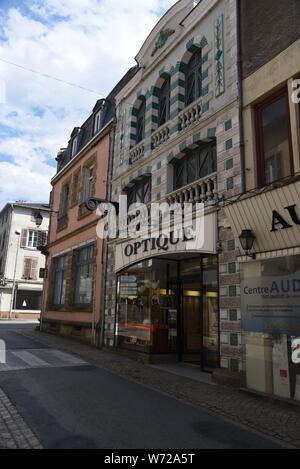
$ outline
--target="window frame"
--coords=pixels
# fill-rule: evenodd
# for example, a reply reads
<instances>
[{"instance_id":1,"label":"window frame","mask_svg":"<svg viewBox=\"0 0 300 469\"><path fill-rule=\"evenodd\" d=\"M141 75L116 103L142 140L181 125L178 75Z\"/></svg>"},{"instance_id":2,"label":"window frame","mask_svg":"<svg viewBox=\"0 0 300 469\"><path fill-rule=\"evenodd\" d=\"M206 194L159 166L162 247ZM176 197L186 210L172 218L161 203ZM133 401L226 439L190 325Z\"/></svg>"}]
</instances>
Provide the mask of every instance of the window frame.
<instances>
[{"instance_id":1,"label":"window frame","mask_svg":"<svg viewBox=\"0 0 300 469\"><path fill-rule=\"evenodd\" d=\"M38 270L39 260L38 258L24 257L23 262L23 270L22 279L28 281L36 282L38 279ZM30 270L29 271L29 275L27 277L26 273L26 269ZM30 267L26 266L26 263L30 262ZM36 275L31 275L34 273Z\"/></svg>"},{"instance_id":2,"label":"window frame","mask_svg":"<svg viewBox=\"0 0 300 469\"><path fill-rule=\"evenodd\" d=\"M145 130L146 110L146 99L145 97L139 99L143 99L141 104L137 110L136 115L136 119L137 123L136 128L136 145L137 145L142 142L145 138Z\"/></svg>"},{"instance_id":3,"label":"window frame","mask_svg":"<svg viewBox=\"0 0 300 469\"><path fill-rule=\"evenodd\" d=\"M86 203L91 198L93 194L93 190L95 175L95 167L96 166L92 165L91 166L87 166L83 168L83 184L82 199L82 203ZM89 172L89 176L87 176L88 171Z\"/></svg>"},{"instance_id":4,"label":"window frame","mask_svg":"<svg viewBox=\"0 0 300 469\"><path fill-rule=\"evenodd\" d=\"M65 286L64 296L64 300L62 303L63 289L63 282L67 283L68 263L68 256L66 255L62 255L64 256L60 256L53 259L54 268L53 281L53 286L52 305L55 307L59 308L63 308L66 304L66 294L67 294L66 290L67 284ZM56 303L55 301L57 284L57 278L59 274L62 274L60 286L60 303ZM63 260L67 261L62 265L64 266L58 266L57 264Z\"/></svg>"},{"instance_id":5,"label":"window frame","mask_svg":"<svg viewBox=\"0 0 300 469\"><path fill-rule=\"evenodd\" d=\"M26 247L30 249L36 249L38 245L38 230L28 229L27 234L27 240ZM32 243L31 244L33 245L30 245L30 234L33 233ZM36 245L34 245L35 243L35 239L36 241Z\"/></svg>"},{"instance_id":6,"label":"window frame","mask_svg":"<svg viewBox=\"0 0 300 469\"><path fill-rule=\"evenodd\" d=\"M93 134L94 136L98 134L99 133L101 129L101 125L102 109L101 109L95 113L94 122Z\"/></svg>"},{"instance_id":7,"label":"window frame","mask_svg":"<svg viewBox=\"0 0 300 469\"><path fill-rule=\"evenodd\" d=\"M202 49L198 49L191 57L189 62L186 66L185 75L185 106L187 107L191 105L195 102L201 97L202 97L203 87L202 53ZM194 92L195 96L193 100L189 99L191 93L188 88L189 86L189 80L193 77L195 81L195 90ZM201 85L199 90L199 70L200 74L201 80L200 78ZM200 61L196 60L200 56ZM191 63L195 60L195 64Z\"/></svg>"},{"instance_id":8,"label":"window frame","mask_svg":"<svg viewBox=\"0 0 300 469\"><path fill-rule=\"evenodd\" d=\"M150 176L149 177L145 177L141 180L135 182L134 186L126 191L128 200L128 208L132 205L139 203L149 205L147 204L151 203L152 197L152 180ZM138 191L139 191L143 194L142 200L137 200ZM145 199L145 195L148 194L149 192L149 200ZM147 192L146 190L147 187Z\"/></svg>"},{"instance_id":9,"label":"window frame","mask_svg":"<svg viewBox=\"0 0 300 469\"><path fill-rule=\"evenodd\" d=\"M271 185L285 178L281 178L276 181L272 181L271 183L267 183L266 178L266 166L264 146L264 135L262 121L262 114L264 109L278 101L282 98L285 98L287 114L288 135L289 145L291 177L295 174L294 161L292 137L290 108L288 88L289 87L285 86L270 95L258 103L254 107L255 140L256 152L256 168L257 184L259 188Z\"/></svg>"},{"instance_id":10,"label":"window frame","mask_svg":"<svg viewBox=\"0 0 300 469\"><path fill-rule=\"evenodd\" d=\"M77 153L78 139L78 135L77 135L73 138L72 142L71 153L71 158L73 158Z\"/></svg>"},{"instance_id":11,"label":"window frame","mask_svg":"<svg viewBox=\"0 0 300 469\"><path fill-rule=\"evenodd\" d=\"M158 118L158 127L160 127L166 124L170 119L170 108L171 82L171 78L172 77L168 76L164 79L164 82L162 86L159 91L158 97L159 101ZM165 100L165 105L163 108L163 100Z\"/></svg>"},{"instance_id":12,"label":"window frame","mask_svg":"<svg viewBox=\"0 0 300 469\"><path fill-rule=\"evenodd\" d=\"M94 297L94 291L95 269L96 245L94 243L83 247L74 251L73 266L73 299L72 303L75 308L80 308L84 309L89 308L93 305ZM92 273L92 295L90 303L80 303L76 301L76 295L79 290L79 284L78 280L79 280L78 276L81 268L86 266L90 266ZM92 257L87 257L87 261L80 261L80 254L86 250L92 250Z\"/></svg>"},{"instance_id":13,"label":"window frame","mask_svg":"<svg viewBox=\"0 0 300 469\"><path fill-rule=\"evenodd\" d=\"M185 155L182 159L173 161L174 178L173 183L173 190L176 191L181 189L205 178L217 172L217 151L216 142L200 146L196 149L191 151L189 154ZM201 156L206 150L215 155L211 162L212 170L216 165L215 169L210 172L206 175L200 177L200 171L203 166L203 162L201 162ZM192 165L193 162L195 166L194 172L192 168L191 174L196 174L195 179L189 179L189 169ZM181 177L183 181L183 185L178 185L177 183L179 179L179 169L181 172Z\"/></svg>"}]
</instances>

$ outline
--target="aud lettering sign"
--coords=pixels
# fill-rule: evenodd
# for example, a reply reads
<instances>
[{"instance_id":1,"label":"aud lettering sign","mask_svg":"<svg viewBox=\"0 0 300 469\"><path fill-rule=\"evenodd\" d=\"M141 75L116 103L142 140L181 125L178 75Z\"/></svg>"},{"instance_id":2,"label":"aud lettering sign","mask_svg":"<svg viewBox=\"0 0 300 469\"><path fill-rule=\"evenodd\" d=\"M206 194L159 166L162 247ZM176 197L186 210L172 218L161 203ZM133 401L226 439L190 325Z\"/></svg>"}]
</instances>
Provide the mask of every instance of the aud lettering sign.
<instances>
[{"instance_id":1,"label":"aud lettering sign","mask_svg":"<svg viewBox=\"0 0 300 469\"><path fill-rule=\"evenodd\" d=\"M273 211L272 218L272 227L271 232L276 232L280 229L285 230L291 228L296 225L300 226L300 219L298 215L297 209L297 205L295 204L284 208L285 212L284 215L283 215L276 210Z\"/></svg>"}]
</instances>

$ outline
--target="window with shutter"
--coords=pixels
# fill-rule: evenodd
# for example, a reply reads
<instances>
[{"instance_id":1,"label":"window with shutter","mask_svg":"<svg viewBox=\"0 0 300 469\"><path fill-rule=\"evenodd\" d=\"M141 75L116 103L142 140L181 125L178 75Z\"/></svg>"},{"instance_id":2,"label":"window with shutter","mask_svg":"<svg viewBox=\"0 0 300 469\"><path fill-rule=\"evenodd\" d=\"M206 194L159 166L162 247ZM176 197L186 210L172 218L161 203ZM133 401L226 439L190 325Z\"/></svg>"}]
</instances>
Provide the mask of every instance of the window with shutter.
<instances>
[{"instance_id":1,"label":"window with shutter","mask_svg":"<svg viewBox=\"0 0 300 469\"><path fill-rule=\"evenodd\" d=\"M90 168L85 168L84 173L84 183L83 198L83 202L87 202L92 196L93 191L94 175L94 167L88 167Z\"/></svg>"},{"instance_id":2,"label":"window with shutter","mask_svg":"<svg viewBox=\"0 0 300 469\"><path fill-rule=\"evenodd\" d=\"M31 259L31 267L30 276L30 280L36 281L38 278L38 259Z\"/></svg>"},{"instance_id":3,"label":"window with shutter","mask_svg":"<svg viewBox=\"0 0 300 469\"><path fill-rule=\"evenodd\" d=\"M21 246L22 248L26 248L27 247L28 231L29 230L23 229L21 235Z\"/></svg>"},{"instance_id":4,"label":"window with shutter","mask_svg":"<svg viewBox=\"0 0 300 469\"><path fill-rule=\"evenodd\" d=\"M30 279L31 271L31 259L25 258L24 260L23 277L24 279L28 280Z\"/></svg>"},{"instance_id":5,"label":"window with shutter","mask_svg":"<svg viewBox=\"0 0 300 469\"><path fill-rule=\"evenodd\" d=\"M23 279L27 280L31 280L36 281L38 277L38 259L32 258L25 258L24 260Z\"/></svg>"}]
</instances>

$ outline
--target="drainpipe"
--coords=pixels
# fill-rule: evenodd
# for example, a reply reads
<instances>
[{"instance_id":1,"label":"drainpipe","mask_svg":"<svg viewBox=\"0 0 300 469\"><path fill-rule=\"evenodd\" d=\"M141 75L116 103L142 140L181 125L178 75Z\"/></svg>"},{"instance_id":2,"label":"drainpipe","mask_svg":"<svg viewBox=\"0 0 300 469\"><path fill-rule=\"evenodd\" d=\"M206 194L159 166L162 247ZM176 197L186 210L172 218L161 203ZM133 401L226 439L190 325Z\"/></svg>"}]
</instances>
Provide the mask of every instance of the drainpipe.
<instances>
[{"instance_id":1,"label":"drainpipe","mask_svg":"<svg viewBox=\"0 0 300 469\"><path fill-rule=\"evenodd\" d=\"M98 340L98 348L102 348L104 343L105 327L105 311L106 301L107 285L106 287L107 278L106 278L108 262L108 241L104 239L103 266L103 274L104 284L102 288L102 302L101 300L102 308L101 325L100 334ZM112 200L112 186L111 184L113 172L113 167L115 148L116 124L116 117L115 115L111 136L111 140L109 160L109 167L107 185L107 200Z\"/></svg>"},{"instance_id":2,"label":"drainpipe","mask_svg":"<svg viewBox=\"0 0 300 469\"><path fill-rule=\"evenodd\" d=\"M241 179L241 189L242 193L246 193L246 178L245 155L245 143L244 128L243 107L244 103L243 96L243 83L242 54L241 31L241 0L237 0L236 3L237 32L237 62L238 84L239 106L239 121L240 143L240 157Z\"/></svg>"}]
</instances>

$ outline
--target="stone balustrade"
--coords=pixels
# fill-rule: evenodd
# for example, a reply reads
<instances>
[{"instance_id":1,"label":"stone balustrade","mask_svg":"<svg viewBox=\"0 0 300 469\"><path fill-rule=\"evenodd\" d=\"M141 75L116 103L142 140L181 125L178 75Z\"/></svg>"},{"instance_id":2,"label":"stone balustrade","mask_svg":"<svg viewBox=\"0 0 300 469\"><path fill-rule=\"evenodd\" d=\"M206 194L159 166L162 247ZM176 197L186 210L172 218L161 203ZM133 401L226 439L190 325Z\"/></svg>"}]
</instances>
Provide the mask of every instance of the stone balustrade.
<instances>
[{"instance_id":1,"label":"stone balustrade","mask_svg":"<svg viewBox=\"0 0 300 469\"><path fill-rule=\"evenodd\" d=\"M170 137L170 130L169 125L165 125L161 127L152 135L151 139L152 149L154 149L158 147L167 141Z\"/></svg>"},{"instance_id":2,"label":"stone balustrade","mask_svg":"<svg viewBox=\"0 0 300 469\"><path fill-rule=\"evenodd\" d=\"M217 183L217 174L215 173L191 184L172 193L167 195L167 200L170 205L177 203L181 204L188 203L197 203L212 204L218 202Z\"/></svg>"},{"instance_id":3,"label":"stone balustrade","mask_svg":"<svg viewBox=\"0 0 300 469\"><path fill-rule=\"evenodd\" d=\"M130 160L131 164L133 164L137 161L141 159L144 155L145 146L144 142L141 142L141 143L137 145L133 148L130 151Z\"/></svg>"},{"instance_id":4,"label":"stone balustrade","mask_svg":"<svg viewBox=\"0 0 300 469\"><path fill-rule=\"evenodd\" d=\"M199 122L200 119L202 115L202 97L196 101L190 105L191 106L185 108L179 115L179 122L181 127L181 131L196 123Z\"/></svg>"}]
</instances>

